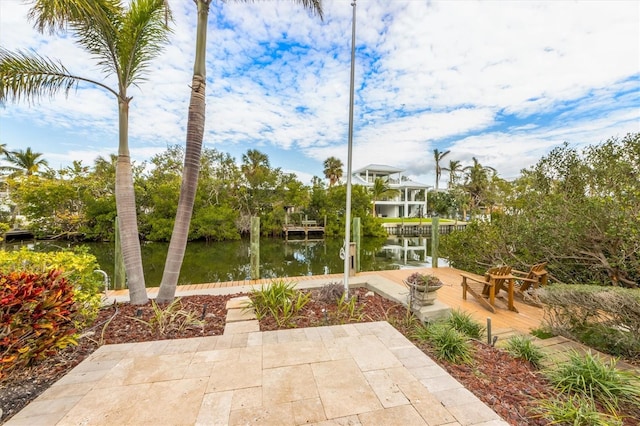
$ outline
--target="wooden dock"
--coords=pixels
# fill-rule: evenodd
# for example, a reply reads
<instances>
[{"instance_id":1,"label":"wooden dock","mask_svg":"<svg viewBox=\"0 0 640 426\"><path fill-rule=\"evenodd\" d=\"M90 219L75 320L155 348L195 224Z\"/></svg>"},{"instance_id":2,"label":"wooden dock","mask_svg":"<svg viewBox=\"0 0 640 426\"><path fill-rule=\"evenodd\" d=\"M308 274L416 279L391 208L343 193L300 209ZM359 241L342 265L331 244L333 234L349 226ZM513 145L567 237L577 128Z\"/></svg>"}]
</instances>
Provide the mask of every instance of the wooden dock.
<instances>
[{"instance_id":1,"label":"wooden dock","mask_svg":"<svg viewBox=\"0 0 640 426\"><path fill-rule=\"evenodd\" d=\"M285 239L288 240L289 238L289 234L296 235L304 235L304 240L309 239L309 236L316 236L320 235L324 239L325 230L324 226L317 225L316 221L302 221L302 225L286 225L282 228L285 235Z\"/></svg>"}]
</instances>

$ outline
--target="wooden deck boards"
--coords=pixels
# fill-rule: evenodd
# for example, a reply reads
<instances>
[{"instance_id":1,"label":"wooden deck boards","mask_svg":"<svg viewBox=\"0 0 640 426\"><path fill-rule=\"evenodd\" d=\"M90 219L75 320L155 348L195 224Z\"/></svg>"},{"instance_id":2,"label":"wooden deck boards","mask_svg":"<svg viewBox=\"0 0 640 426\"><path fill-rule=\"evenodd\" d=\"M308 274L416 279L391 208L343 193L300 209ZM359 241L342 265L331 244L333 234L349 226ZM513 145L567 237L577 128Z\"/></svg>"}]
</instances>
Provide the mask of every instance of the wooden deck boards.
<instances>
[{"instance_id":1,"label":"wooden deck boards","mask_svg":"<svg viewBox=\"0 0 640 426\"><path fill-rule=\"evenodd\" d=\"M454 309L460 309L468 313L477 321L486 324L487 317L492 319L492 328L496 331L503 329L514 329L525 334L529 334L531 329L540 328L543 318L543 309L525 304L516 300L515 303L520 313L510 311L499 304L494 314L480 305L474 298L462 299L462 292L460 270L448 267L440 268L423 268L368 272L362 272L357 275L378 274L401 285L403 280L413 273L417 272L436 275L445 285L439 291L436 299ZM505 300L507 295L503 293Z\"/></svg>"}]
</instances>

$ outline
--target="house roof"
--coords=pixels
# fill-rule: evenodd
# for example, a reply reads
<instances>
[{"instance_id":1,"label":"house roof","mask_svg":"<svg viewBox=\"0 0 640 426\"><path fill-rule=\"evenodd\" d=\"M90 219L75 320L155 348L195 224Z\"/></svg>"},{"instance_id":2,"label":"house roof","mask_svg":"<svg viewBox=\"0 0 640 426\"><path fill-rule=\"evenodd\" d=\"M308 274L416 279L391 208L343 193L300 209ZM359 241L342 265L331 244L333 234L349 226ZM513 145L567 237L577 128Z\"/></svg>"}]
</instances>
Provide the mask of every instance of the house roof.
<instances>
[{"instance_id":1,"label":"house roof","mask_svg":"<svg viewBox=\"0 0 640 426\"><path fill-rule=\"evenodd\" d=\"M374 164L370 164L366 166L357 170L353 171L354 174L358 174L362 173L366 171L376 172L397 173L403 172L405 170L394 167L386 165Z\"/></svg>"},{"instance_id":2,"label":"house roof","mask_svg":"<svg viewBox=\"0 0 640 426\"><path fill-rule=\"evenodd\" d=\"M413 188L431 188L431 185L429 185L410 180L406 180L408 181L402 181L401 184L402 187Z\"/></svg>"}]
</instances>

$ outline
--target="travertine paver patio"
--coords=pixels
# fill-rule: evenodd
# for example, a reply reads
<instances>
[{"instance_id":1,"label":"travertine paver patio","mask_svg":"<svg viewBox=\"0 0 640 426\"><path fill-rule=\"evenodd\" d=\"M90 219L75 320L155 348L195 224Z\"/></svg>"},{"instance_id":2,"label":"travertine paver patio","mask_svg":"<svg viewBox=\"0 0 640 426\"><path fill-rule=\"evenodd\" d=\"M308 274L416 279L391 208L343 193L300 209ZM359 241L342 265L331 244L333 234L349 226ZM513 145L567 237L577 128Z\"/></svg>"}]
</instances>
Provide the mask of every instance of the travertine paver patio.
<instances>
[{"instance_id":1,"label":"travertine paver patio","mask_svg":"<svg viewBox=\"0 0 640 426\"><path fill-rule=\"evenodd\" d=\"M239 330L219 336L103 346L10 420L6 425L135 425L144 424L165 425L220 424L299 425L304 424L339 425L508 425L501 418L385 321L313 328L264 332Z\"/></svg>"}]
</instances>

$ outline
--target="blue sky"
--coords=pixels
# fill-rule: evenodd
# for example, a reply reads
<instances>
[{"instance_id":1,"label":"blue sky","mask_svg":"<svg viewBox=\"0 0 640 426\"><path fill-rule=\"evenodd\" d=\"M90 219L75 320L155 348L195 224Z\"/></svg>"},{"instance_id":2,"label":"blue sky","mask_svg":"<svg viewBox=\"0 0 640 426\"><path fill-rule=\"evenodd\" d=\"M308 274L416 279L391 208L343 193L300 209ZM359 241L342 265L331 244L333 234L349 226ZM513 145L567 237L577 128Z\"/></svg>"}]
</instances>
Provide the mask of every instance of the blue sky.
<instances>
[{"instance_id":1,"label":"blue sky","mask_svg":"<svg viewBox=\"0 0 640 426\"><path fill-rule=\"evenodd\" d=\"M640 1L476 1L357 0L356 83L353 160L354 169L373 163L402 167L414 180L434 185L433 149L452 151L444 160L459 160L466 166L474 156L484 165L494 167L502 177L511 178L565 141L576 148L640 130ZM230 153L238 161L249 148L268 153L272 166L295 173L307 184L313 175L322 176L322 162L331 155L347 161L349 79L352 7L349 0L325 0L323 22L289 1L212 3L208 37L206 146ZM107 156L117 151L117 102L105 90L82 85L76 91L34 104L8 104L0 110L0 141L12 149L30 148L42 154L56 170L77 159L91 165L98 155ZM162 56L152 63L147 81L129 92L133 97L130 116L130 148L133 159L140 162L174 144L184 144L193 57L196 8L192 0L171 0L174 33ZM30 49L63 62L71 72L102 79L94 62L67 37L38 34L26 19L27 7L19 0L0 0L0 45L8 49Z\"/></svg>"}]
</instances>

